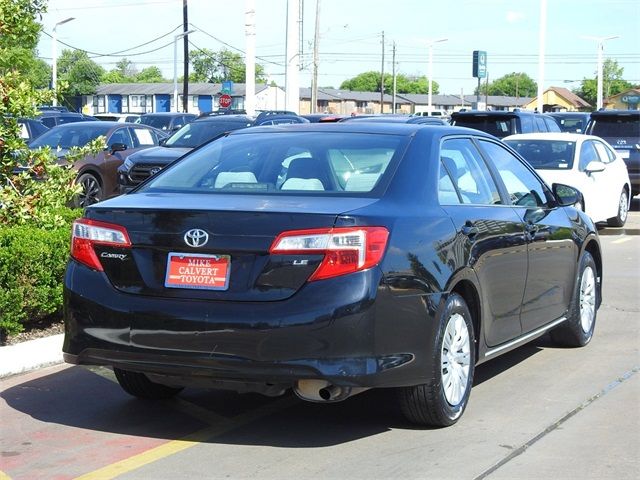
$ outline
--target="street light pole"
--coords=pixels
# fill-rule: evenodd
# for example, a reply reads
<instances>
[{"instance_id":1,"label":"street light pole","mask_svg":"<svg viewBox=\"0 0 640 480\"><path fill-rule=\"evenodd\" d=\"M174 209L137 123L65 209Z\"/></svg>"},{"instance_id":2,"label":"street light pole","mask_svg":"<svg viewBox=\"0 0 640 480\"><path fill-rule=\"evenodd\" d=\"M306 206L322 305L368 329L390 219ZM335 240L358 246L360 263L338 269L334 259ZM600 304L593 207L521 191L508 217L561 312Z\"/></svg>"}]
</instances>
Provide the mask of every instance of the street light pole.
<instances>
[{"instance_id":1,"label":"street light pole","mask_svg":"<svg viewBox=\"0 0 640 480\"><path fill-rule=\"evenodd\" d=\"M57 95L55 92L57 85L57 27L61 25L71 21L75 19L74 17L70 17L56 23L53 28L52 35L52 91L54 89L53 106L57 106Z\"/></svg>"},{"instance_id":2,"label":"street light pole","mask_svg":"<svg viewBox=\"0 0 640 480\"><path fill-rule=\"evenodd\" d=\"M178 40L195 31L196 30L192 29L181 33L174 36L174 69L173 88L173 99L174 111L179 112L178 105L177 68L177 44Z\"/></svg>"},{"instance_id":3,"label":"street light pole","mask_svg":"<svg viewBox=\"0 0 640 480\"><path fill-rule=\"evenodd\" d=\"M601 37L595 37L589 36L583 38L594 40L596 40L597 44L597 105L596 109L599 110L603 107L603 56L604 42L608 40L619 38L616 34L615 36Z\"/></svg>"},{"instance_id":4,"label":"street light pole","mask_svg":"<svg viewBox=\"0 0 640 480\"><path fill-rule=\"evenodd\" d=\"M449 38L442 38L431 41L427 44L429 53L428 72L428 114L431 115L432 113L432 74L433 52L433 45L437 43L446 42Z\"/></svg>"}]
</instances>

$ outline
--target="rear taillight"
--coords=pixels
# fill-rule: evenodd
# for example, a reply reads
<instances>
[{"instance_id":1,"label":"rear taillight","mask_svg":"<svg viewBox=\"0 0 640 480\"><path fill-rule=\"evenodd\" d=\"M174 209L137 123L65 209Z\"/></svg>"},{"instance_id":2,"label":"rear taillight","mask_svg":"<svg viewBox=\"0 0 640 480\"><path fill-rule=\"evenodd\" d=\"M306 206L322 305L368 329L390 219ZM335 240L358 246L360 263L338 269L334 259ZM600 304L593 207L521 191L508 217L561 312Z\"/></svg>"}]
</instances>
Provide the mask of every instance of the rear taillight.
<instances>
[{"instance_id":1,"label":"rear taillight","mask_svg":"<svg viewBox=\"0 0 640 480\"><path fill-rule=\"evenodd\" d=\"M126 229L121 226L83 218L74 221L72 228L71 257L79 262L89 267L102 272L103 268L97 255L94 249L94 245L102 245L123 248L129 248L131 244Z\"/></svg>"},{"instance_id":2,"label":"rear taillight","mask_svg":"<svg viewBox=\"0 0 640 480\"><path fill-rule=\"evenodd\" d=\"M384 254L389 233L385 227L349 227L347 228L334 228L288 231L281 234L275 239L270 249L270 253L277 254L305 255L312 254L324 254L324 259L308 280L312 281L334 277L370 268L378 264Z\"/></svg>"}]
</instances>

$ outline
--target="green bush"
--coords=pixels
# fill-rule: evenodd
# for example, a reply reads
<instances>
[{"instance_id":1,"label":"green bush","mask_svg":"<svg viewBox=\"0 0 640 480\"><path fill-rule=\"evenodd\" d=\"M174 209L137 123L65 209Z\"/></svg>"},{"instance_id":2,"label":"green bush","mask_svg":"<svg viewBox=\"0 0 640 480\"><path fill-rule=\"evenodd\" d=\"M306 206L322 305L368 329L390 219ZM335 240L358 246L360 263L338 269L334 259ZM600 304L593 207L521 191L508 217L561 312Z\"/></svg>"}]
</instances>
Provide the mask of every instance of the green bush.
<instances>
[{"instance_id":1,"label":"green bush","mask_svg":"<svg viewBox=\"0 0 640 480\"><path fill-rule=\"evenodd\" d=\"M0 226L0 332L11 334L21 332L27 323L61 311L64 270L69 253L70 233L70 222L81 214L79 210L61 209L60 214L68 224L63 227L44 229L26 225L7 227Z\"/></svg>"}]
</instances>

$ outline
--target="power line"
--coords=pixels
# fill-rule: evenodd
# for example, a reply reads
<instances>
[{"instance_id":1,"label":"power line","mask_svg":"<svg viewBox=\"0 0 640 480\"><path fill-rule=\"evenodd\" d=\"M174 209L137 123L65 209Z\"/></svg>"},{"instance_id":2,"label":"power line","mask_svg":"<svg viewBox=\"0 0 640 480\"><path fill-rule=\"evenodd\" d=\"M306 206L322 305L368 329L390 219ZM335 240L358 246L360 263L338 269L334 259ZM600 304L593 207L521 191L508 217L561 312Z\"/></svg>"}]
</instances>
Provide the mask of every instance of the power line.
<instances>
[{"instance_id":1,"label":"power line","mask_svg":"<svg viewBox=\"0 0 640 480\"><path fill-rule=\"evenodd\" d=\"M109 53L102 53L94 52L71 45L58 39L57 42L75 50L83 51L92 56L89 58L94 58L114 56L122 56L122 54L155 42L171 34L183 25L179 25L165 34L143 43L120 51ZM173 42L169 43L155 49L143 52L139 52L134 54L130 54L127 56L136 56L154 52L172 44ZM45 31L42 32L47 36L53 39L52 35Z\"/></svg>"}]
</instances>

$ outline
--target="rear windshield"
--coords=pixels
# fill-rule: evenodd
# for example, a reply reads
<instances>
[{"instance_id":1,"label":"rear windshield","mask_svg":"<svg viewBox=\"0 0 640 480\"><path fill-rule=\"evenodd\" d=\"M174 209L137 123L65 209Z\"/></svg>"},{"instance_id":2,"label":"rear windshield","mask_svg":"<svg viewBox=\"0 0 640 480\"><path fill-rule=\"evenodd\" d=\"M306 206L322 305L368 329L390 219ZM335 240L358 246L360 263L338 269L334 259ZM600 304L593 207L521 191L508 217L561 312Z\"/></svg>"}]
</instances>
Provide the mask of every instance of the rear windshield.
<instances>
[{"instance_id":1,"label":"rear windshield","mask_svg":"<svg viewBox=\"0 0 640 480\"><path fill-rule=\"evenodd\" d=\"M224 137L195 151L145 184L139 191L146 192L228 193L288 195L295 194L331 195L335 194L371 196L384 185L404 150L408 137L392 135L354 134L318 132L260 133Z\"/></svg>"},{"instance_id":2,"label":"rear windshield","mask_svg":"<svg viewBox=\"0 0 640 480\"><path fill-rule=\"evenodd\" d=\"M458 126L471 128L483 131L499 138L503 138L514 133L516 133L513 127L514 117L481 115L479 116L462 116L455 118L454 125Z\"/></svg>"},{"instance_id":3,"label":"rear windshield","mask_svg":"<svg viewBox=\"0 0 640 480\"><path fill-rule=\"evenodd\" d=\"M28 145L31 148L46 147L68 149L72 147L78 147L83 146L90 141L94 140L100 136L106 136L111 127L109 126L99 126L83 123L84 124L71 125L48 130Z\"/></svg>"},{"instance_id":4,"label":"rear windshield","mask_svg":"<svg viewBox=\"0 0 640 480\"><path fill-rule=\"evenodd\" d=\"M567 170L573 168L573 163L575 148L575 142L567 141L533 140L507 140L506 143L517 151L534 169L555 170Z\"/></svg>"},{"instance_id":5,"label":"rear windshield","mask_svg":"<svg viewBox=\"0 0 640 480\"><path fill-rule=\"evenodd\" d=\"M600 116L594 119L593 116L594 124L591 134L602 137L640 137L640 116L612 116L610 117Z\"/></svg>"},{"instance_id":6,"label":"rear windshield","mask_svg":"<svg viewBox=\"0 0 640 480\"><path fill-rule=\"evenodd\" d=\"M194 148L199 146L219 135L225 132L247 127L251 124L247 121L239 122L231 122L227 121L221 122L201 121L187 124L169 138L165 144L166 147L187 148Z\"/></svg>"},{"instance_id":7,"label":"rear windshield","mask_svg":"<svg viewBox=\"0 0 640 480\"><path fill-rule=\"evenodd\" d=\"M161 115L159 116L149 115L144 116L140 117L140 123L154 127L163 130L168 130L171 123L172 117Z\"/></svg>"}]
</instances>

